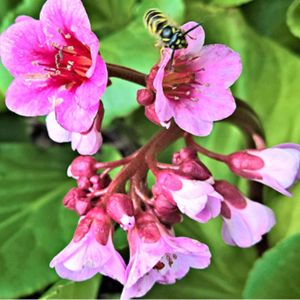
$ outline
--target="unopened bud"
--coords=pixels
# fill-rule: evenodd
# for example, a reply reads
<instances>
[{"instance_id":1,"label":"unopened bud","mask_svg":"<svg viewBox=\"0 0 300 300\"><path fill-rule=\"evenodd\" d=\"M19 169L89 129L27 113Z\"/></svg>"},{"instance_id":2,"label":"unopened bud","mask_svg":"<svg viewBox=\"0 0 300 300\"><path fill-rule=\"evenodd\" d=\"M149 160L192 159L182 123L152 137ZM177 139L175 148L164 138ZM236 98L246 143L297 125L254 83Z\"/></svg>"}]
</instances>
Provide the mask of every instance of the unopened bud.
<instances>
[{"instance_id":1,"label":"unopened bud","mask_svg":"<svg viewBox=\"0 0 300 300\"><path fill-rule=\"evenodd\" d=\"M108 199L107 203L106 210L109 216L116 222L125 230L131 229L134 226L135 222L133 205L131 200L127 195L123 194L114 194Z\"/></svg>"},{"instance_id":2,"label":"unopened bud","mask_svg":"<svg viewBox=\"0 0 300 300\"><path fill-rule=\"evenodd\" d=\"M180 166L179 169L179 170L182 174L191 178L192 179L204 181L209 179L212 178L212 175L208 169L204 164L199 161L191 160L183 162Z\"/></svg>"},{"instance_id":3,"label":"unopened bud","mask_svg":"<svg viewBox=\"0 0 300 300\"><path fill-rule=\"evenodd\" d=\"M68 175L75 178L84 177L90 177L96 173L95 165L97 162L93 157L89 156L80 156L73 160L68 170Z\"/></svg>"},{"instance_id":4,"label":"unopened bud","mask_svg":"<svg viewBox=\"0 0 300 300\"><path fill-rule=\"evenodd\" d=\"M157 221L152 214L148 213L140 213L136 218L136 227L138 231L139 237L146 243L154 243L158 241L161 237L160 231L159 230L157 226Z\"/></svg>"},{"instance_id":5,"label":"unopened bud","mask_svg":"<svg viewBox=\"0 0 300 300\"><path fill-rule=\"evenodd\" d=\"M154 210L157 216L160 220L163 223L169 225L173 225L182 221L182 217L176 205L175 205L171 202L163 195L158 195L154 200Z\"/></svg>"},{"instance_id":6,"label":"unopened bud","mask_svg":"<svg viewBox=\"0 0 300 300\"><path fill-rule=\"evenodd\" d=\"M214 186L215 190L223 196L225 202L227 202L234 207L238 209L244 209L247 205L247 203L244 197L241 193L235 186L224 180L220 180L215 182Z\"/></svg>"},{"instance_id":7,"label":"unopened bud","mask_svg":"<svg viewBox=\"0 0 300 300\"><path fill-rule=\"evenodd\" d=\"M186 161L195 160L197 160L197 152L193 149L186 147L177 152L176 152L173 154L172 163L178 165Z\"/></svg>"},{"instance_id":8,"label":"unopened bud","mask_svg":"<svg viewBox=\"0 0 300 300\"><path fill-rule=\"evenodd\" d=\"M145 106L151 105L154 101L155 100L155 96L153 92L151 90L147 89L141 89L137 91L137 100L140 105Z\"/></svg>"},{"instance_id":9,"label":"unopened bud","mask_svg":"<svg viewBox=\"0 0 300 300\"><path fill-rule=\"evenodd\" d=\"M155 111L155 108L154 104L152 104L145 107L145 116L152 122L157 125L161 125L160 122L160 121Z\"/></svg>"}]
</instances>

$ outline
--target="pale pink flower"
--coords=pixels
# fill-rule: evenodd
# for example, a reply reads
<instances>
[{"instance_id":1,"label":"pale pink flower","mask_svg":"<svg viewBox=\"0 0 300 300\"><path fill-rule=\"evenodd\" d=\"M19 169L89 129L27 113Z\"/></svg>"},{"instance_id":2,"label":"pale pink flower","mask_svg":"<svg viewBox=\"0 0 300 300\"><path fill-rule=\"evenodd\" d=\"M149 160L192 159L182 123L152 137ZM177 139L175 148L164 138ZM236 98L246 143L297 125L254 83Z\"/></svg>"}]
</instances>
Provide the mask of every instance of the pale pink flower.
<instances>
[{"instance_id":1,"label":"pale pink flower","mask_svg":"<svg viewBox=\"0 0 300 300\"><path fill-rule=\"evenodd\" d=\"M221 214L223 219L222 234L224 240L227 244L242 247L250 247L259 242L264 234L268 233L275 224L275 217L273 211L268 207L257 202L255 202L243 196L237 188L225 181L217 181L214 186L217 191L225 198L222 204Z\"/></svg>"},{"instance_id":2,"label":"pale pink flower","mask_svg":"<svg viewBox=\"0 0 300 300\"><path fill-rule=\"evenodd\" d=\"M50 267L54 268L60 277L75 281L83 281L88 279L99 273L117 280L123 284L124 282L125 268L125 264L121 256L114 248L112 240L112 234L113 228L108 217L105 214L100 208L93 208L86 216L81 218L73 238L69 245L56 256L53 259L50 264Z\"/></svg>"},{"instance_id":3,"label":"pale pink flower","mask_svg":"<svg viewBox=\"0 0 300 300\"><path fill-rule=\"evenodd\" d=\"M71 142L71 146L74 151L76 150L82 155L92 155L96 154L102 145L103 141L101 131L100 133L103 114L103 111L99 110L99 111L94 120L90 129L85 132L71 132L63 128L57 121L54 112L51 112L46 118L46 124L49 136L53 141L60 143ZM102 107L102 105L99 106Z\"/></svg>"},{"instance_id":4,"label":"pale pink flower","mask_svg":"<svg viewBox=\"0 0 300 300\"><path fill-rule=\"evenodd\" d=\"M155 93L154 105L156 114L150 114L154 116L151 120L159 119L161 125L166 126L172 118L180 128L192 134L200 136L206 136L211 132L214 121L223 119L231 115L234 111L236 107L234 99L229 88L237 79L241 72L241 67L240 56L234 51L222 44L215 44L203 46L204 40L204 29L200 26L190 32L186 37L188 43L188 47L184 49L176 50L172 66L170 66L172 49L164 49L160 62L152 68L147 80L147 87ZM138 94L138 101L147 108L151 98L144 99L147 93L143 92ZM198 24L194 22L189 22L182 26L183 31L186 31Z\"/></svg>"},{"instance_id":5,"label":"pale pink flower","mask_svg":"<svg viewBox=\"0 0 300 300\"><path fill-rule=\"evenodd\" d=\"M212 218L214 218L220 214L221 202L223 198L220 194L216 192L212 185L208 181L193 180L170 171L163 171L158 173L155 185L153 187L153 194L157 196L161 194L165 196L169 201L175 204L182 213L199 222L206 222Z\"/></svg>"},{"instance_id":6,"label":"pale pink flower","mask_svg":"<svg viewBox=\"0 0 300 300\"><path fill-rule=\"evenodd\" d=\"M300 165L300 145L291 143L289 144L281 144L273 147L260 150L251 149L231 154L228 158L227 164L233 172L241 176L264 184L287 196L291 196L287 189L292 186L295 181L299 179Z\"/></svg>"},{"instance_id":7,"label":"pale pink flower","mask_svg":"<svg viewBox=\"0 0 300 300\"><path fill-rule=\"evenodd\" d=\"M21 115L28 116L34 116L47 115L51 112L55 112L56 121L65 129L71 132L86 132L91 128L99 107L100 98L106 88L107 80L107 71L105 63L98 53L99 47L99 42L96 36L92 31L87 14L80 0L47 0L40 13L40 20L36 20L29 17L21 17L1 35L0 53L2 62L15 78L8 90L6 96L6 103L9 109Z\"/></svg>"},{"instance_id":8,"label":"pale pink flower","mask_svg":"<svg viewBox=\"0 0 300 300\"><path fill-rule=\"evenodd\" d=\"M207 267L210 263L211 254L207 246L195 240L184 237L175 237L161 225L149 214L144 214L138 219L135 227L128 232L128 239L130 247L130 260L126 270L126 280L122 294L121 299L127 299L136 297L140 297L146 294L156 282L162 284L171 284L175 283L177 279L183 278L188 272L190 268L202 269Z\"/></svg>"}]
</instances>

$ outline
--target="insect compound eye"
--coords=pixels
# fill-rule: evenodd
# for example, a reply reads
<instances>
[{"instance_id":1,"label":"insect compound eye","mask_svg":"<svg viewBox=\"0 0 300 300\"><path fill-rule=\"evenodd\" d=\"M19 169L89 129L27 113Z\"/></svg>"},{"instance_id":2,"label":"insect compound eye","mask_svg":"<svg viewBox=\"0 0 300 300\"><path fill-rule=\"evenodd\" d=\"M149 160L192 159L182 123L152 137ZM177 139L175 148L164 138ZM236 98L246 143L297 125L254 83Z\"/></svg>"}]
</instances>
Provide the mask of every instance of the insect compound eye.
<instances>
[{"instance_id":1,"label":"insect compound eye","mask_svg":"<svg viewBox=\"0 0 300 300\"><path fill-rule=\"evenodd\" d=\"M164 38L169 38L171 37L173 33L172 32L172 28L168 26L164 28L161 33L161 37Z\"/></svg>"}]
</instances>

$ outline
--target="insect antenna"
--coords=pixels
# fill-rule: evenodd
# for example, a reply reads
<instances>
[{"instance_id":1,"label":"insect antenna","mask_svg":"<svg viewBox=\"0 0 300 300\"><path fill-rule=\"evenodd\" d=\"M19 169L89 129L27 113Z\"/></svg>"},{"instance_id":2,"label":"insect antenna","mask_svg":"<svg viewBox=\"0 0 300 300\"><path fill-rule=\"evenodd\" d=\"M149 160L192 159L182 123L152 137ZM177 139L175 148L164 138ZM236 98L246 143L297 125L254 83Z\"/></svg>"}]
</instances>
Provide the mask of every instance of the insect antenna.
<instances>
[{"instance_id":1,"label":"insect antenna","mask_svg":"<svg viewBox=\"0 0 300 300\"><path fill-rule=\"evenodd\" d=\"M186 36L187 34L200 26L202 26L202 23L198 23L198 24L194 26L185 32L184 31L183 36Z\"/></svg>"}]
</instances>

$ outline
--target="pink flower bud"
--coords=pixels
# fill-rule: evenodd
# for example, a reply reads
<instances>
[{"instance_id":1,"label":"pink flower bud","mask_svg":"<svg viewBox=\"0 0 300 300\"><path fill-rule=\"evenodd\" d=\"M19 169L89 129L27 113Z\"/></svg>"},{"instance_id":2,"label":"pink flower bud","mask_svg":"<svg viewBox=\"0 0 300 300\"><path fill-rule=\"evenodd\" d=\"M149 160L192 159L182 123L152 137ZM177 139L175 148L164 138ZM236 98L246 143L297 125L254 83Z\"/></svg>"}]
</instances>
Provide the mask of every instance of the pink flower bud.
<instances>
[{"instance_id":1,"label":"pink flower bud","mask_svg":"<svg viewBox=\"0 0 300 300\"><path fill-rule=\"evenodd\" d=\"M160 238L161 237L160 232L157 226L157 221L152 214L148 213L142 213L137 216L136 217L136 228L138 232L138 234L141 240L146 243L153 243L157 242Z\"/></svg>"},{"instance_id":2,"label":"pink flower bud","mask_svg":"<svg viewBox=\"0 0 300 300\"><path fill-rule=\"evenodd\" d=\"M77 212L80 216L86 213L91 206L90 201L90 199L86 197L86 193L82 190L78 188L72 188L67 194L64 198L63 202L65 206L66 207Z\"/></svg>"},{"instance_id":3,"label":"pink flower bud","mask_svg":"<svg viewBox=\"0 0 300 300\"><path fill-rule=\"evenodd\" d=\"M167 225L172 225L178 223L182 221L182 217L176 205L175 205L170 201L163 195L160 195L154 198L154 210L157 216L161 222Z\"/></svg>"},{"instance_id":4,"label":"pink flower bud","mask_svg":"<svg viewBox=\"0 0 300 300\"><path fill-rule=\"evenodd\" d=\"M154 93L151 90L147 89L141 89L137 91L137 100L140 105L145 106L151 105L154 101L155 97Z\"/></svg>"},{"instance_id":5,"label":"pink flower bud","mask_svg":"<svg viewBox=\"0 0 300 300\"><path fill-rule=\"evenodd\" d=\"M90 178L84 177L79 177L77 180L77 182L78 188L82 189L87 190L91 187L91 183L89 179Z\"/></svg>"},{"instance_id":6,"label":"pink flower bud","mask_svg":"<svg viewBox=\"0 0 300 300\"><path fill-rule=\"evenodd\" d=\"M238 189L233 185L226 181L222 180L215 182L214 187L217 192L223 196L224 200L225 201L229 203L234 207L238 209L244 209L246 206L246 201L244 197Z\"/></svg>"},{"instance_id":7,"label":"pink flower bud","mask_svg":"<svg viewBox=\"0 0 300 300\"><path fill-rule=\"evenodd\" d=\"M197 160L197 152L193 149L186 147L180 150L180 151L173 154L172 163L178 165L184 162L184 161Z\"/></svg>"},{"instance_id":8,"label":"pink flower bud","mask_svg":"<svg viewBox=\"0 0 300 300\"><path fill-rule=\"evenodd\" d=\"M133 205L131 200L127 195L123 194L114 194L108 199L107 203L106 210L109 216L116 222L125 230L127 230L133 227L135 223L134 212Z\"/></svg>"},{"instance_id":9,"label":"pink flower bud","mask_svg":"<svg viewBox=\"0 0 300 300\"><path fill-rule=\"evenodd\" d=\"M300 145L289 143L291 144L283 144L261 150L249 149L243 152L237 152L229 155L227 164L233 172L240 176L260 182L272 188L285 195L292 196L287 189L291 187L295 181L299 179L300 167Z\"/></svg>"},{"instance_id":10,"label":"pink flower bud","mask_svg":"<svg viewBox=\"0 0 300 300\"><path fill-rule=\"evenodd\" d=\"M206 166L202 163L199 161L192 160L188 161L184 161L180 166L179 170L182 174L191 178L192 179L205 181L211 179L212 179L212 175Z\"/></svg>"},{"instance_id":11,"label":"pink flower bud","mask_svg":"<svg viewBox=\"0 0 300 300\"><path fill-rule=\"evenodd\" d=\"M93 157L89 156L80 156L73 160L73 161L70 166L68 171L71 176L75 178L82 177L90 177L96 173L95 165L97 162Z\"/></svg>"},{"instance_id":12,"label":"pink flower bud","mask_svg":"<svg viewBox=\"0 0 300 300\"><path fill-rule=\"evenodd\" d=\"M91 210L86 216L81 219L74 234L73 240L76 242L80 241L86 234L89 230L91 225L94 224L96 229L94 234L95 238L100 244L105 245L106 245L112 225L111 224L110 219L102 208L96 207Z\"/></svg>"},{"instance_id":13,"label":"pink flower bud","mask_svg":"<svg viewBox=\"0 0 300 300\"><path fill-rule=\"evenodd\" d=\"M159 120L155 111L155 107L154 104L152 104L145 107L145 116L152 122L157 125L160 125L160 120Z\"/></svg>"}]
</instances>

